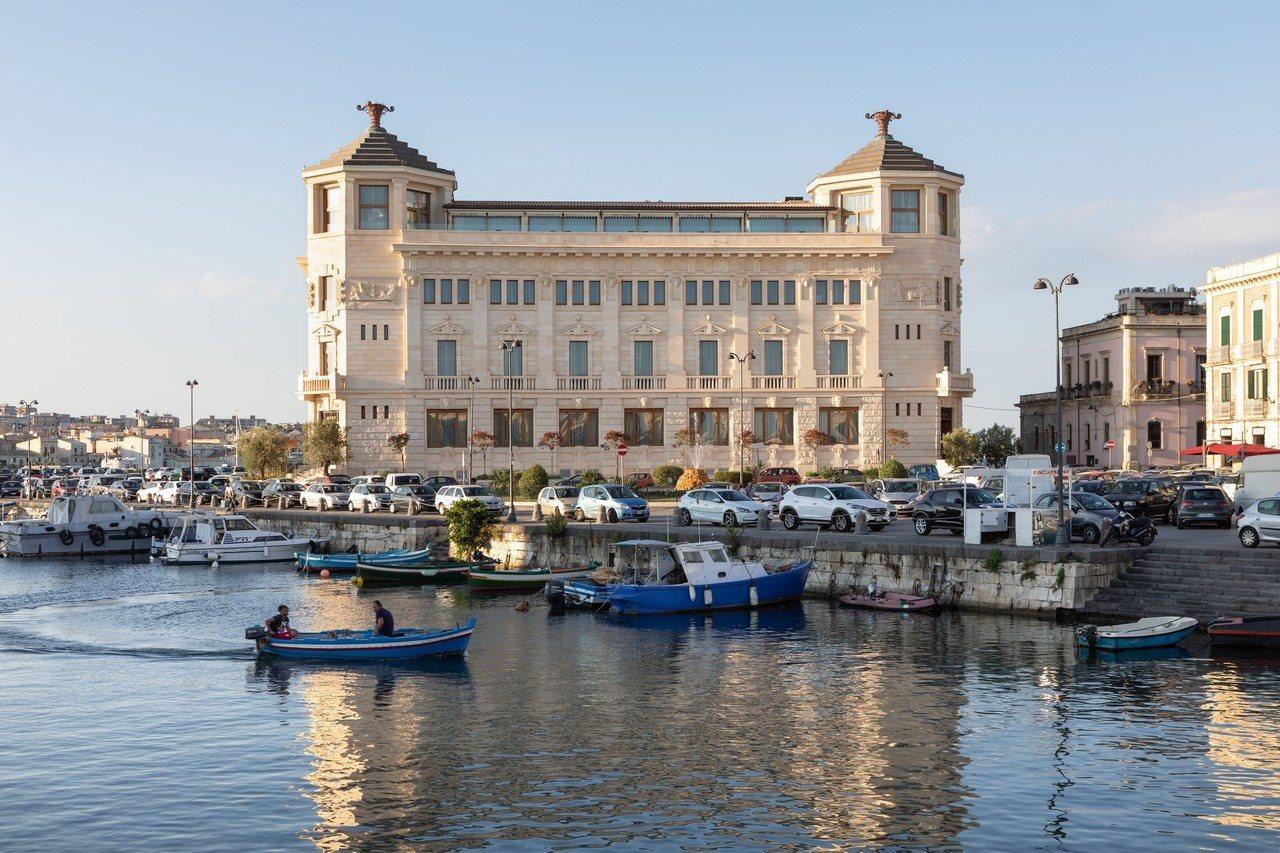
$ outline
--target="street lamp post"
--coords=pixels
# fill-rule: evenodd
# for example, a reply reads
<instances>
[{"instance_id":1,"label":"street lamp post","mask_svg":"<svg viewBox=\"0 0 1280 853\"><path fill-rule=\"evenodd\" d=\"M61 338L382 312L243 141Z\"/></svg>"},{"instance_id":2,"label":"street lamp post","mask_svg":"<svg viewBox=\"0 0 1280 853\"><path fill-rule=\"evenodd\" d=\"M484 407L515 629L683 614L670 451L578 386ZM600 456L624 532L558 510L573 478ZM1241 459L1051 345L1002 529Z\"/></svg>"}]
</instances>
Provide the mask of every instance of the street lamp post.
<instances>
[{"instance_id":1,"label":"street lamp post","mask_svg":"<svg viewBox=\"0 0 1280 853\"><path fill-rule=\"evenodd\" d=\"M751 349L744 355L740 356L732 352L728 356L730 360L737 362L739 375L739 433L738 437L739 489L743 488L744 483L745 451L742 440L745 433L745 365L747 361L753 360L757 357Z\"/></svg>"},{"instance_id":2,"label":"street lamp post","mask_svg":"<svg viewBox=\"0 0 1280 853\"><path fill-rule=\"evenodd\" d=\"M189 508L193 509L195 504L194 471L194 389L200 384L194 379L189 379L185 383L189 390L189 433L188 437L189 457Z\"/></svg>"},{"instance_id":3,"label":"street lamp post","mask_svg":"<svg viewBox=\"0 0 1280 853\"><path fill-rule=\"evenodd\" d=\"M467 434L467 470L466 479L468 483L473 482L473 465L474 447L472 439L472 434L474 430L474 407L475 387L480 381L479 377L467 375L465 378L469 391L468 423ZM510 433L510 423L507 429Z\"/></svg>"},{"instance_id":4,"label":"street lamp post","mask_svg":"<svg viewBox=\"0 0 1280 853\"><path fill-rule=\"evenodd\" d=\"M515 523L517 519L514 504L514 447L512 426L514 378L509 370L504 370L508 391L508 402L507 439L509 455L508 488L508 508L507 523ZM501 342L501 349L504 354L504 362L509 367L517 352L522 352L522 342L518 340L510 340Z\"/></svg>"},{"instance_id":5,"label":"street lamp post","mask_svg":"<svg viewBox=\"0 0 1280 853\"><path fill-rule=\"evenodd\" d=\"M34 415L34 408L39 404L39 400L28 401L20 400L19 403L25 407L28 423L28 439L26 443L27 477L31 477L31 451L32 435L34 431L33 421Z\"/></svg>"},{"instance_id":6,"label":"street lamp post","mask_svg":"<svg viewBox=\"0 0 1280 853\"><path fill-rule=\"evenodd\" d=\"M1066 446L1063 440L1062 406L1063 400L1063 391L1061 379L1061 352L1060 297L1063 289L1067 286L1078 284L1078 279L1072 274L1067 274L1056 286L1046 278L1039 278L1033 285L1033 290L1048 290L1054 295L1055 317L1055 356L1056 406L1055 451L1057 455L1057 499L1058 521L1057 544L1061 546L1070 546L1070 533L1066 525L1064 487L1064 459Z\"/></svg>"}]
</instances>

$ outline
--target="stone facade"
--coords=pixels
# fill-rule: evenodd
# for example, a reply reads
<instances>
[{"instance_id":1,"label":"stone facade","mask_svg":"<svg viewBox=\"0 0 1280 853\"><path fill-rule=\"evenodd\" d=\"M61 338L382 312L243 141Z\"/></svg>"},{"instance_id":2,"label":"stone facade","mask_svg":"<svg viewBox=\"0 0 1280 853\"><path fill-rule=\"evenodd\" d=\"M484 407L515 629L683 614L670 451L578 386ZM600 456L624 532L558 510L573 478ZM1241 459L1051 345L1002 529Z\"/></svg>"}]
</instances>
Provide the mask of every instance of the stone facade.
<instances>
[{"instance_id":1,"label":"stone facade","mask_svg":"<svg viewBox=\"0 0 1280 853\"><path fill-rule=\"evenodd\" d=\"M1280 410L1277 406L1277 378L1280 374L1280 253L1269 256L1209 269L1204 290L1209 342L1209 414L1208 437L1210 441L1245 442L1280 448Z\"/></svg>"},{"instance_id":2,"label":"stone facade","mask_svg":"<svg viewBox=\"0 0 1280 853\"><path fill-rule=\"evenodd\" d=\"M600 446L616 431L630 445L621 470L636 471L674 460L715 468L737 463L743 423L754 439L744 451L748 462L798 466L876 464L890 454L908 463L936 460L941 432L962 425L961 401L973 393L972 374L962 370L959 195L964 179L924 158L882 131L858 153L809 184L806 195L777 202L582 202L466 201L455 198L456 177L382 129L379 115L361 138L303 173L308 203L307 253L300 260L308 285L308 364L297 389L312 419L335 417L347 428L351 472L399 468L400 456L388 436L407 432L406 465L412 470L460 475L467 469L467 438L475 429L504 439L507 408L515 410L517 467L537 461L552 470L615 469L616 455ZM474 471L507 464L502 441L486 454L475 448ZM678 435L690 425L702 436L698 447L678 446ZM538 444L549 433L567 445L555 452ZM519 340L519 361L509 360L500 346ZM731 357L755 354L741 369Z\"/></svg>"},{"instance_id":3,"label":"stone facade","mask_svg":"<svg viewBox=\"0 0 1280 853\"><path fill-rule=\"evenodd\" d=\"M1205 346L1203 306L1196 302L1195 290L1171 288L1130 288L1117 293L1117 311L1093 323L1067 328L1062 331L1063 433L1066 464L1115 468L1177 467L1186 461L1180 451L1201 444L1205 433L1204 382ZM1056 391L1021 396L1019 401L1021 442L1024 452L1052 454L1056 441Z\"/></svg>"}]
</instances>

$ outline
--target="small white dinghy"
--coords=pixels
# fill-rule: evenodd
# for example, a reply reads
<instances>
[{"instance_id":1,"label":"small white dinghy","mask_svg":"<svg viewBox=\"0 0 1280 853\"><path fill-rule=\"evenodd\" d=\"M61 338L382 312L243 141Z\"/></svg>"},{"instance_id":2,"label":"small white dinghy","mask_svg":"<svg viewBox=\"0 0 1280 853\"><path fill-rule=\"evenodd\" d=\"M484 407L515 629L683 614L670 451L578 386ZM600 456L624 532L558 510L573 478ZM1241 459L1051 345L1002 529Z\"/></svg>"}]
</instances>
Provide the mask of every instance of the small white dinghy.
<instances>
[{"instance_id":1,"label":"small white dinghy","mask_svg":"<svg viewBox=\"0 0 1280 853\"><path fill-rule=\"evenodd\" d=\"M1156 648L1175 645L1187 637L1199 624L1193 617L1157 616L1144 618L1133 622L1108 626L1082 625L1076 628L1077 645L1085 647L1113 651Z\"/></svg>"}]
</instances>

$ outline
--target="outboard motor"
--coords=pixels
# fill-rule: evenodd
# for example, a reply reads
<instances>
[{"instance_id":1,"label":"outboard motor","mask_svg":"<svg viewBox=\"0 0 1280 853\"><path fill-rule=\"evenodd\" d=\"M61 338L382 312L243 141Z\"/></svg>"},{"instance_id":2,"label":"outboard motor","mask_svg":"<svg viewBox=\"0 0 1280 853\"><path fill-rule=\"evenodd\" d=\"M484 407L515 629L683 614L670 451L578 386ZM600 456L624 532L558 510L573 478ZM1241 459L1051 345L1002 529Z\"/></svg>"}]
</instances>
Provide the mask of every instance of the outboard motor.
<instances>
[{"instance_id":1,"label":"outboard motor","mask_svg":"<svg viewBox=\"0 0 1280 853\"><path fill-rule=\"evenodd\" d=\"M1098 627L1091 624L1089 625L1081 625L1076 628L1076 636L1084 640L1088 648L1092 649L1096 648Z\"/></svg>"},{"instance_id":2,"label":"outboard motor","mask_svg":"<svg viewBox=\"0 0 1280 853\"><path fill-rule=\"evenodd\" d=\"M553 579L548 581L544 589L544 596L550 607L555 610L564 609L566 601L564 590L564 583L563 579Z\"/></svg>"},{"instance_id":3,"label":"outboard motor","mask_svg":"<svg viewBox=\"0 0 1280 853\"><path fill-rule=\"evenodd\" d=\"M267 632L263 626L252 626L245 629L245 638L249 640L256 641L267 637Z\"/></svg>"}]
</instances>

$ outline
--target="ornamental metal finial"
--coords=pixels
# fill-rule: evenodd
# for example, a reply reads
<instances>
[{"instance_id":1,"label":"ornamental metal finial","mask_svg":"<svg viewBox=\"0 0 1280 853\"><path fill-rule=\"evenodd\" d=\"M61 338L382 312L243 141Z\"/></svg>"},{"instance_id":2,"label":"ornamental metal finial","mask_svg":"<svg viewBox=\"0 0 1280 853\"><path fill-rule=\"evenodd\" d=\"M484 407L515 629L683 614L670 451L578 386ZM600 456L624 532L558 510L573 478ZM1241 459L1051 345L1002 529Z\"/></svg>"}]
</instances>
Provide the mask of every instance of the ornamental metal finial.
<instances>
[{"instance_id":1,"label":"ornamental metal finial","mask_svg":"<svg viewBox=\"0 0 1280 853\"><path fill-rule=\"evenodd\" d=\"M395 107L376 102L368 101L364 104L355 106L357 110L366 112L370 118L370 127L381 127L381 118L384 112L393 112Z\"/></svg>"},{"instance_id":2,"label":"ornamental metal finial","mask_svg":"<svg viewBox=\"0 0 1280 853\"><path fill-rule=\"evenodd\" d=\"M864 118L876 120L878 128L877 136L885 136L889 135L889 125L892 120L897 120L902 118L902 114L896 114L889 110L883 109L873 113L867 113Z\"/></svg>"}]
</instances>

